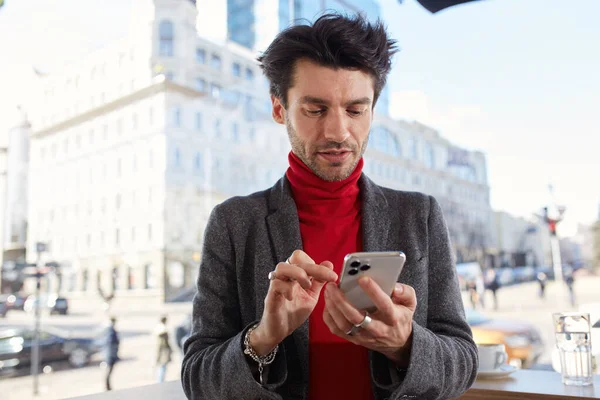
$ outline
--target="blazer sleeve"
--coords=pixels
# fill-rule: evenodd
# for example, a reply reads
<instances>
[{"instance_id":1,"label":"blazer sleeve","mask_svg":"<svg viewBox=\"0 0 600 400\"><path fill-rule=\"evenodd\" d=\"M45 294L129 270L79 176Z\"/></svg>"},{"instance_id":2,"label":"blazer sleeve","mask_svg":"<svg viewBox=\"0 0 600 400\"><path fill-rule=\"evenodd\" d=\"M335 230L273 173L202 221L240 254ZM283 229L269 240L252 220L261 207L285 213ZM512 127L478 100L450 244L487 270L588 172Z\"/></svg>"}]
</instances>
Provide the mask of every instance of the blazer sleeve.
<instances>
[{"instance_id":1,"label":"blazer sleeve","mask_svg":"<svg viewBox=\"0 0 600 400\"><path fill-rule=\"evenodd\" d=\"M283 384L287 376L287 368L285 358L285 349L281 345L274 362L265 368L266 386L261 386L257 380L257 369L254 361L247 359L243 352L243 337L252 324L242 326L236 279L234 249L223 215L222 206L218 206L212 211L206 230L202 258L197 283L197 292L193 301L192 331L189 338L185 341L181 375L183 389L188 399L238 399L245 398L282 399L274 390Z\"/></svg>"},{"instance_id":2,"label":"blazer sleeve","mask_svg":"<svg viewBox=\"0 0 600 400\"><path fill-rule=\"evenodd\" d=\"M421 326L413 320L413 332L411 358L407 370L399 372L388 359L378 353L373 353L371 359L374 382L377 390L383 393L392 393L391 398L396 399L406 398L445 399L458 397L471 387L476 377L478 365L477 347L473 340L471 330L466 321L449 236L440 205L433 197L429 196L428 235L429 239L428 260L428 303L427 326Z\"/></svg>"}]
</instances>

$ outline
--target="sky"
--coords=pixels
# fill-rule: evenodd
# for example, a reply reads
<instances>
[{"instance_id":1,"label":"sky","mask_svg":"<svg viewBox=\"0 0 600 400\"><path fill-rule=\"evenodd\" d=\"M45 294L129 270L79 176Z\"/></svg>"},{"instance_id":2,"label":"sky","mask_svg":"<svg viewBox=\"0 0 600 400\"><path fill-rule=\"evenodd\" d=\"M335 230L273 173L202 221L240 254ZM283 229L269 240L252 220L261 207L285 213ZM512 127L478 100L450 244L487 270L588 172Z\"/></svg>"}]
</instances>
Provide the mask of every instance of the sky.
<instances>
[{"instance_id":1,"label":"sky","mask_svg":"<svg viewBox=\"0 0 600 400\"><path fill-rule=\"evenodd\" d=\"M596 219L600 210L600 48L599 0L485 0L454 7L436 14L430 14L413 0L381 0L385 22L402 51L396 55L389 83L391 92L391 112L394 117L419 121L435 128L445 137L460 146L485 152L487 156L492 208L528 218L551 201L567 206L562 234L572 234L578 223L590 223ZM0 14L0 133L10 127L12 105L20 102L31 80L31 65L50 72L75 61L125 35L134 0L6 0ZM549 195L548 184L554 187L554 198Z\"/></svg>"}]
</instances>

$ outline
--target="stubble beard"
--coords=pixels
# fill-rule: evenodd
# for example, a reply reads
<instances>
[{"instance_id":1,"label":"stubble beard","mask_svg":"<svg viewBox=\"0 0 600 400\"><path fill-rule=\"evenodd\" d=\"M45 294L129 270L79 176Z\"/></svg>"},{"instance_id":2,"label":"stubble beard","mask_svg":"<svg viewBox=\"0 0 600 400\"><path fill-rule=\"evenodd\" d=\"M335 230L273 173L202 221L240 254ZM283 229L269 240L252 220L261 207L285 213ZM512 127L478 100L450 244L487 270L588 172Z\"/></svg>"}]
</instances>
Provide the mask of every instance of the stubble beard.
<instances>
[{"instance_id":1,"label":"stubble beard","mask_svg":"<svg viewBox=\"0 0 600 400\"><path fill-rule=\"evenodd\" d=\"M306 143L300 139L290 121L286 119L286 127L291 146L294 153L304 164L308 166L315 175L324 180L330 182L342 181L348 178L354 171L359 161L363 156L367 146L368 140L368 136L362 144L360 150L360 157L355 157L358 152L357 146L342 143L330 142L323 147L317 150L348 148L352 150L354 158L351 163L347 168L332 173L322 170L317 160L317 151L311 151L311 155L307 154L306 147ZM330 167L339 167L343 163L330 163Z\"/></svg>"}]
</instances>

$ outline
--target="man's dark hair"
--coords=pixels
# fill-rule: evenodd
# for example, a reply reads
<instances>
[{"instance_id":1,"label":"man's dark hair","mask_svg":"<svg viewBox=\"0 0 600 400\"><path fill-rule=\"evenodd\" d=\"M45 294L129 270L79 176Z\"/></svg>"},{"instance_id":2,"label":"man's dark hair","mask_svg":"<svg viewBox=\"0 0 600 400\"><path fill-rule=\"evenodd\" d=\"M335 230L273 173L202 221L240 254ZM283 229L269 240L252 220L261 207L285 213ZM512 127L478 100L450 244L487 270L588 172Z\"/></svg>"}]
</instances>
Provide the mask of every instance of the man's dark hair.
<instances>
[{"instance_id":1,"label":"man's dark hair","mask_svg":"<svg viewBox=\"0 0 600 400\"><path fill-rule=\"evenodd\" d=\"M293 26L279 33L267 49L258 59L265 75L270 82L270 93L282 101L283 106L287 108L287 93L293 82L294 69L297 61L301 59L307 59L323 66L334 68L358 69L370 74L374 81L374 106L385 83L391 67L391 58L397 52L396 41L389 38L384 24L379 20L371 24L364 16L359 14L350 17L338 14L324 14L311 25L299 25Z\"/></svg>"}]
</instances>

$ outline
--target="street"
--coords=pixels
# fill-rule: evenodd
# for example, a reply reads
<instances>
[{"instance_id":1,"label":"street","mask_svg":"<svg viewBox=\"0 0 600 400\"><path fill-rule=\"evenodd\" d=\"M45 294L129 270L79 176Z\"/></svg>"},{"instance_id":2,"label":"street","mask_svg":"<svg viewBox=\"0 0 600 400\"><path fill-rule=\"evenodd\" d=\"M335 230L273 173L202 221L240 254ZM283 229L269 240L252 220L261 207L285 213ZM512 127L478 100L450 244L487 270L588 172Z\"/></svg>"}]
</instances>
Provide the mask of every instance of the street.
<instances>
[{"instance_id":1,"label":"street","mask_svg":"<svg viewBox=\"0 0 600 400\"><path fill-rule=\"evenodd\" d=\"M161 315L169 315L168 324L174 350L174 358L167 371L167 380L178 380L181 356L173 341L173 330L191 310L191 303L161 304L156 299L131 297L114 299L110 314L118 317L117 328L121 336L120 355L122 359L115 367L111 383L115 390L155 383L155 372L156 342L153 331ZM555 311L568 311L572 309L568 304L566 291L559 291L557 285L548 284L545 302L538 297L538 285L534 282L499 289L499 311L491 311L491 296L486 297L487 309L483 311L487 316L529 321L539 327L544 341L546 350L536 368L548 369L554 342L551 313ZM79 369L57 368L40 376L40 399L61 399L104 391L104 370L100 367L101 355L97 354L90 365ZM106 322L107 314L99 300L82 300L72 299L70 316L44 316L42 326L54 326L78 332L91 331ZM15 400L32 399L32 377L28 375L0 379L0 391L2 399ZM579 304L600 303L600 277L580 277L576 283L576 292ZM3 326L14 326L33 325L33 317L22 312L10 312L5 320L0 320Z\"/></svg>"}]
</instances>

